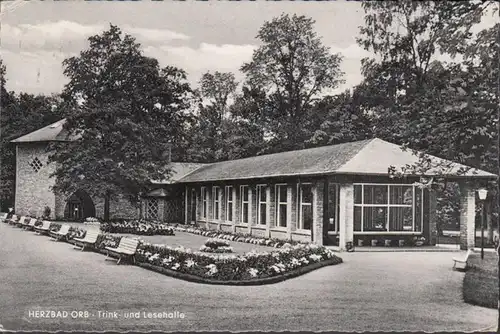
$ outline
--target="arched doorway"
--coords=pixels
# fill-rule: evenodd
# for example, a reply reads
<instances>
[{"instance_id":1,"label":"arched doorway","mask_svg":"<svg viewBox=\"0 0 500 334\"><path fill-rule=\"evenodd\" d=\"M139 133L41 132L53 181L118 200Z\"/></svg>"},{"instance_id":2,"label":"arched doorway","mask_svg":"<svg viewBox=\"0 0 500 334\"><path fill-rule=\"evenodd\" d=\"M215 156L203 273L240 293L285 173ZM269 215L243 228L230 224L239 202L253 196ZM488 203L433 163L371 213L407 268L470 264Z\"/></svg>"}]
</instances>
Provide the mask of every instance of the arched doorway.
<instances>
[{"instance_id":1,"label":"arched doorway","mask_svg":"<svg viewBox=\"0 0 500 334\"><path fill-rule=\"evenodd\" d=\"M84 219L88 217L95 217L95 207L93 202L88 193L82 190L78 190L72 195L67 199L64 214L65 219L74 220L79 220Z\"/></svg>"}]
</instances>

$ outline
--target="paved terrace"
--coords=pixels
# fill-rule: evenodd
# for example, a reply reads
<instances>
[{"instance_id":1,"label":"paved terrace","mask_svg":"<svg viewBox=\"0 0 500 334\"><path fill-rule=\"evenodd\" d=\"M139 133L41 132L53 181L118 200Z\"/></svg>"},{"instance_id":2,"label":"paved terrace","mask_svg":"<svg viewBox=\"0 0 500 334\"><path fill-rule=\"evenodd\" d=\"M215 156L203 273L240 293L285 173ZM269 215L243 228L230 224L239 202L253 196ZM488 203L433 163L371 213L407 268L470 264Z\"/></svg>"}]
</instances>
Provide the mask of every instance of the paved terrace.
<instances>
[{"instance_id":1,"label":"paved terrace","mask_svg":"<svg viewBox=\"0 0 500 334\"><path fill-rule=\"evenodd\" d=\"M66 243L50 241L48 237L21 230L5 224L0 224L0 324L7 330L69 330L161 331L228 330L307 330L368 331L472 331L494 326L498 311L464 304L461 299L461 286L464 273L451 271L453 253L341 253L345 263L320 269L300 277L273 285L246 287L201 285L167 277L135 266L123 265L118 266L112 261L105 261L105 256L91 252L79 252ZM41 319L28 316L33 310L89 311L89 318ZM124 319L122 314L135 311L160 312L184 312L185 319ZM117 311L120 319L98 318L98 311Z\"/></svg>"}]
</instances>

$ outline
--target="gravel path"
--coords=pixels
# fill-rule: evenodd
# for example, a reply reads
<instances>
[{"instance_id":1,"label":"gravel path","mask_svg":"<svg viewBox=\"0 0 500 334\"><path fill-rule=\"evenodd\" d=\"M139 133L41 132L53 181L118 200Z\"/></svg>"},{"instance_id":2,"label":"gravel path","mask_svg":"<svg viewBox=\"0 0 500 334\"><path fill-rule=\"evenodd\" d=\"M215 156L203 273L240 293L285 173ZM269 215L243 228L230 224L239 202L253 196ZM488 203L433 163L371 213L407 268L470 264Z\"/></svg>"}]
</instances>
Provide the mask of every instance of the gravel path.
<instances>
[{"instance_id":1,"label":"gravel path","mask_svg":"<svg viewBox=\"0 0 500 334\"><path fill-rule=\"evenodd\" d=\"M461 284L464 274L451 271L453 253L343 253L344 264L323 268L303 276L273 285L246 287L201 285L167 277L135 266L123 265L118 266L112 261L105 261L105 255L89 252L79 252L66 243L50 241L48 237L25 231L0 223L0 323L7 330L123 331L266 330L282 330L389 331L468 331L491 327L496 322L496 310L482 308L462 303ZM68 318L36 318L37 311L68 311ZM166 312L177 317L170 319L146 319L143 312ZM118 319L99 316L99 311L117 312ZM139 312L140 319L124 318L130 313ZM73 318L71 311L81 311L81 317Z\"/></svg>"}]
</instances>

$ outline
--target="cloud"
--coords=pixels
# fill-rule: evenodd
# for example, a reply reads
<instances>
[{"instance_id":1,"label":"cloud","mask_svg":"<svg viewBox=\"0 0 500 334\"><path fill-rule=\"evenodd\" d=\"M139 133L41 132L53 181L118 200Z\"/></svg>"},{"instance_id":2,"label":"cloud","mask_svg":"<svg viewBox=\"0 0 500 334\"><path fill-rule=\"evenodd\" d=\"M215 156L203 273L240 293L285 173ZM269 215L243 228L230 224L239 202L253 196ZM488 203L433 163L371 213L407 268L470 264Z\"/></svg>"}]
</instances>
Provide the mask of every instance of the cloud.
<instances>
[{"instance_id":1,"label":"cloud","mask_svg":"<svg viewBox=\"0 0 500 334\"><path fill-rule=\"evenodd\" d=\"M87 46L87 40L89 36L99 34L109 28L108 23L86 25L71 21L61 20L55 22L49 21L36 24L20 24L16 26L8 24L3 24L0 33L2 47L13 51L26 50L54 50L74 52L78 52ZM153 29L129 26L125 25L120 27L124 33L129 34L137 38L138 42L142 43L146 45L164 43L174 40L188 40L190 37L184 34L165 29Z\"/></svg>"},{"instance_id":2,"label":"cloud","mask_svg":"<svg viewBox=\"0 0 500 334\"><path fill-rule=\"evenodd\" d=\"M235 74L237 80L242 80L243 75L239 70L243 63L251 60L252 54L256 47L255 45L246 44L242 45L228 44L223 44L219 45L207 43L201 43L197 46L174 46L165 44L159 47L150 46L144 48L144 54L151 57L158 59L161 65L173 65L185 70L188 74L191 84L196 85L202 74L208 71L212 71L231 72Z\"/></svg>"},{"instance_id":3,"label":"cloud","mask_svg":"<svg viewBox=\"0 0 500 334\"><path fill-rule=\"evenodd\" d=\"M329 50L333 53L339 53L345 58L354 59L358 59L360 60L366 57L374 57L374 54L364 49L357 44L351 44L347 47L340 47L335 45L331 45Z\"/></svg>"},{"instance_id":4,"label":"cloud","mask_svg":"<svg viewBox=\"0 0 500 334\"><path fill-rule=\"evenodd\" d=\"M184 34L177 32L169 30L163 29L156 29L142 28L127 26L123 26L122 31L135 37L140 40L151 42L165 42L175 40L188 40L191 38Z\"/></svg>"}]
</instances>

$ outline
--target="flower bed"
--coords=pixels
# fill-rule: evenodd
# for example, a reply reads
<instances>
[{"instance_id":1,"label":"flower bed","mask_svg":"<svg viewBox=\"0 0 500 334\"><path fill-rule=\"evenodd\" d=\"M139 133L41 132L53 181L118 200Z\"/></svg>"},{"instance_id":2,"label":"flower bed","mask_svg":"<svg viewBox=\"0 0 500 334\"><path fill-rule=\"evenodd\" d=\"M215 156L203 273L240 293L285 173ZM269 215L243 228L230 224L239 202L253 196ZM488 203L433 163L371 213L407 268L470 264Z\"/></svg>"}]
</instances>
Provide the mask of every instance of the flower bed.
<instances>
[{"instance_id":1,"label":"flower bed","mask_svg":"<svg viewBox=\"0 0 500 334\"><path fill-rule=\"evenodd\" d=\"M109 222L101 223L100 228L101 231L111 233L123 233L141 235L174 235L174 229L165 224L155 223L144 220L132 220L134 221L129 221Z\"/></svg>"},{"instance_id":2,"label":"flower bed","mask_svg":"<svg viewBox=\"0 0 500 334\"><path fill-rule=\"evenodd\" d=\"M259 284L270 283L292 277L323 266L341 263L342 259L334 255L332 251L322 246L301 244L282 248L276 251L259 253L255 252L250 252L243 255L225 255L207 254L200 252L193 252L182 247L174 248L167 246L144 243L139 247L135 260L143 266L165 274L185 279L208 283L221 284L240 282L250 283L259 281ZM279 279L269 279L279 277Z\"/></svg>"},{"instance_id":3,"label":"flower bed","mask_svg":"<svg viewBox=\"0 0 500 334\"><path fill-rule=\"evenodd\" d=\"M278 248L286 247L292 245L308 244L304 242L294 241L290 241L272 238L263 238L252 236L248 234L234 233L230 233L226 232L209 230L204 228L198 227L187 227L180 225L175 225L170 227L177 231L190 233L208 237L211 238L215 238L225 240L240 242L251 243L253 244Z\"/></svg>"},{"instance_id":4,"label":"flower bed","mask_svg":"<svg viewBox=\"0 0 500 334\"><path fill-rule=\"evenodd\" d=\"M85 219L83 223L86 225L99 225L100 223L99 219L98 219L94 217L89 217L85 218Z\"/></svg>"},{"instance_id":5,"label":"flower bed","mask_svg":"<svg viewBox=\"0 0 500 334\"><path fill-rule=\"evenodd\" d=\"M203 246L201 246L200 250L201 252L214 253L231 253L233 252L233 248L231 247L227 241L218 239L208 239Z\"/></svg>"}]
</instances>

